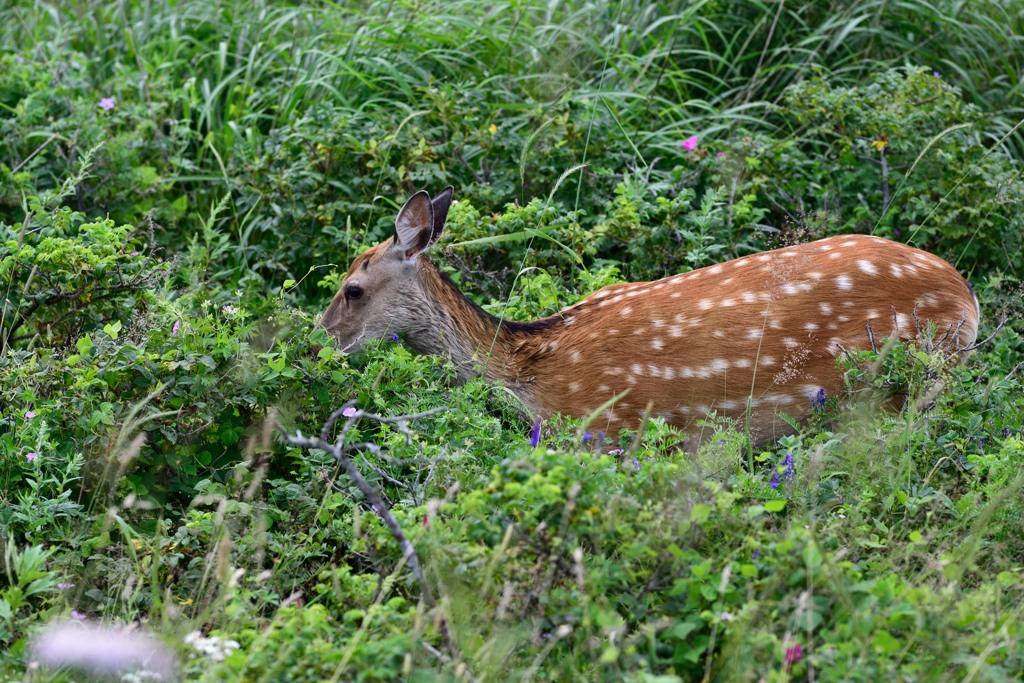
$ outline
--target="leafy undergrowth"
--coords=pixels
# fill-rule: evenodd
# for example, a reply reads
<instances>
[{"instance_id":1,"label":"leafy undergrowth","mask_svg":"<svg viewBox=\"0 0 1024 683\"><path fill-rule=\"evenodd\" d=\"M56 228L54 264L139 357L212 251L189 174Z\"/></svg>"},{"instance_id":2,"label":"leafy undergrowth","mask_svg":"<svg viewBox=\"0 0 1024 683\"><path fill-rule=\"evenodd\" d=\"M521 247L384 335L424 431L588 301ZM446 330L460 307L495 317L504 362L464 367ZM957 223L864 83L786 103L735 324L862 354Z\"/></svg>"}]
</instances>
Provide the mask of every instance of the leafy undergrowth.
<instances>
[{"instance_id":1,"label":"leafy undergrowth","mask_svg":"<svg viewBox=\"0 0 1024 683\"><path fill-rule=\"evenodd\" d=\"M1021 165L1021 11L1000 3L824 3L652 3L638 10L598 3L249 3L83 2L52 5L15 3L0 9L0 542L0 672L5 680L84 680L80 672L38 668L30 639L52 620L134 624L169 644L187 681L535 681L1007 681L1024 671L1024 444ZM518 321L548 314L607 284L682 272L781 244L839 233L870 232L930 249L968 275L982 304L984 343L959 367L922 347L884 343L844 358L848 392L816 398L812 420L766 449L751 449L740 427L710 416L706 444L694 455L677 449L679 434L657 419L615 444L567 419L545 423L533 440L521 409L505 389L479 381L459 384L445 359L417 357L399 340L387 339L351 357L313 326L353 255L393 231L393 209L412 189L457 186L437 261L484 309ZM342 408L329 434L382 499L376 508L328 451L290 446L284 434L315 435ZM386 522L384 507L414 549L421 577Z\"/></svg>"}]
</instances>

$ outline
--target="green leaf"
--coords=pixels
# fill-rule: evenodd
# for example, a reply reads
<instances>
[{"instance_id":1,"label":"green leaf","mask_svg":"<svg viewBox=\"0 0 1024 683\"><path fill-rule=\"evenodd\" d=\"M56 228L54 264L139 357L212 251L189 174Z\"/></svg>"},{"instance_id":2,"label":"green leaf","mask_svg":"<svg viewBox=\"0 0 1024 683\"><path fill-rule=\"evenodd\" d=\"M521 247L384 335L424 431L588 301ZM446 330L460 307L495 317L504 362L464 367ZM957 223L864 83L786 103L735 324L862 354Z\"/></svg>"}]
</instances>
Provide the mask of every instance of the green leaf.
<instances>
[{"instance_id":1,"label":"green leaf","mask_svg":"<svg viewBox=\"0 0 1024 683\"><path fill-rule=\"evenodd\" d=\"M765 510L769 512L781 512L785 508L786 504L786 499L772 499L774 500L765 501L764 506Z\"/></svg>"},{"instance_id":2,"label":"green leaf","mask_svg":"<svg viewBox=\"0 0 1024 683\"><path fill-rule=\"evenodd\" d=\"M87 355L91 349L93 345L93 343L90 336L87 334L76 342L76 347L80 355Z\"/></svg>"}]
</instances>

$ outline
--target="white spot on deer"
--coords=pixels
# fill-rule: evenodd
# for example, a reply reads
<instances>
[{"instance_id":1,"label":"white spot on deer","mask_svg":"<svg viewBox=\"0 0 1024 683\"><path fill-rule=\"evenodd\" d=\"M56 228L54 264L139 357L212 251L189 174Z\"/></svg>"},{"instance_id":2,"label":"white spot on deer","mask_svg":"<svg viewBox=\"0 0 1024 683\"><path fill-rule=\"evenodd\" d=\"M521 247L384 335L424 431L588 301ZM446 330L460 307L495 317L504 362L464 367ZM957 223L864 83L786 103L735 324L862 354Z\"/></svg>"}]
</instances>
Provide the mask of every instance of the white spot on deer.
<instances>
[{"instance_id":1,"label":"white spot on deer","mask_svg":"<svg viewBox=\"0 0 1024 683\"><path fill-rule=\"evenodd\" d=\"M572 350L569 355L570 361L573 363L578 363L580 359L580 351L576 350Z\"/></svg>"},{"instance_id":2,"label":"white spot on deer","mask_svg":"<svg viewBox=\"0 0 1024 683\"><path fill-rule=\"evenodd\" d=\"M730 307L734 306L736 302L735 301L734 299L725 299L719 303L720 307Z\"/></svg>"},{"instance_id":3,"label":"white spot on deer","mask_svg":"<svg viewBox=\"0 0 1024 683\"><path fill-rule=\"evenodd\" d=\"M723 269L723 265L719 264L711 268L707 271L711 274L717 274L721 273Z\"/></svg>"},{"instance_id":4,"label":"white spot on deer","mask_svg":"<svg viewBox=\"0 0 1024 683\"><path fill-rule=\"evenodd\" d=\"M826 302L819 302L818 308L823 315L830 315L832 312L832 307L830 303Z\"/></svg>"},{"instance_id":5,"label":"white spot on deer","mask_svg":"<svg viewBox=\"0 0 1024 683\"><path fill-rule=\"evenodd\" d=\"M576 320L576 315L572 315L567 317L563 320L563 322L566 327L570 326L574 324Z\"/></svg>"},{"instance_id":6,"label":"white spot on deer","mask_svg":"<svg viewBox=\"0 0 1024 683\"><path fill-rule=\"evenodd\" d=\"M575 393L579 391L582 385L578 382L570 382L568 385L568 389L571 393Z\"/></svg>"},{"instance_id":7,"label":"white spot on deer","mask_svg":"<svg viewBox=\"0 0 1024 683\"><path fill-rule=\"evenodd\" d=\"M833 250L833 246L829 244L824 244L820 246L819 247L819 251L824 252L830 251Z\"/></svg>"},{"instance_id":8,"label":"white spot on deer","mask_svg":"<svg viewBox=\"0 0 1024 683\"><path fill-rule=\"evenodd\" d=\"M794 403L796 399L792 395L786 394L773 394L765 397L765 401L779 405L788 405Z\"/></svg>"},{"instance_id":9,"label":"white spot on deer","mask_svg":"<svg viewBox=\"0 0 1024 683\"><path fill-rule=\"evenodd\" d=\"M620 331L616 328L613 328L608 330L607 334L609 335L607 336L613 336L618 335Z\"/></svg>"},{"instance_id":10,"label":"white spot on deer","mask_svg":"<svg viewBox=\"0 0 1024 683\"><path fill-rule=\"evenodd\" d=\"M752 292L744 292L740 297L741 301L745 303L755 303L758 298L756 294Z\"/></svg>"},{"instance_id":11,"label":"white spot on deer","mask_svg":"<svg viewBox=\"0 0 1024 683\"><path fill-rule=\"evenodd\" d=\"M911 329L911 321L910 317L902 313L898 313L896 316L896 326L897 330L901 330L906 331Z\"/></svg>"},{"instance_id":12,"label":"white spot on deer","mask_svg":"<svg viewBox=\"0 0 1024 683\"><path fill-rule=\"evenodd\" d=\"M647 368L650 375L655 378L661 378L661 371L659 367L652 364L648 364Z\"/></svg>"},{"instance_id":13,"label":"white spot on deer","mask_svg":"<svg viewBox=\"0 0 1024 683\"><path fill-rule=\"evenodd\" d=\"M806 323L803 327L804 330L809 331L814 331L818 329L819 329L819 325L815 323Z\"/></svg>"},{"instance_id":14,"label":"white spot on deer","mask_svg":"<svg viewBox=\"0 0 1024 683\"><path fill-rule=\"evenodd\" d=\"M654 350L661 350L665 347L663 341L659 338L654 338L651 342L651 348Z\"/></svg>"},{"instance_id":15,"label":"white spot on deer","mask_svg":"<svg viewBox=\"0 0 1024 683\"><path fill-rule=\"evenodd\" d=\"M695 374L692 368L688 367L683 367L679 369L679 376L682 378L692 378Z\"/></svg>"},{"instance_id":16,"label":"white spot on deer","mask_svg":"<svg viewBox=\"0 0 1024 683\"><path fill-rule=\"evenodd\" d=\"M872 309L867 311L866 316L867 319L870 320L878 317L878 313L877 310Z\"/></svg>"},{"instance_id":17,"label":"white spot on deer","mask_svg":"<svg viewBox=\"0 0 1024 683\"><path fill-rule=\"evenodd\" d=\"M607 289L602 289L595 293L591 298L599 299L604 298L610 295L613 290Z\"/></svg>"},{"instance_id":18,"label":"white spot on deer","mask_svg":"<svg viewBox=\"0 0 1024 683\"><path fill-rule=\"evenodd\" d=\"M800 342L790 337L786 337L781 340L784 346L791 349L795 348L800 346Z\"/></svg>"},{"instance_id":19,"label":"white spot on deer","mask_svg":"<svg viewBox=\"0 0 1024 683\"><path fill-rule=\"evenodd\" d=\"M661 283L656 284L651 288L654 290L659 290L665 287L667 285L663 282L659 282Z\"/></svg>"},{"instance_id":20,"label":"white spot on deer","mask_svg":"<svg viewBox=\"0 0 1024 683\"><path fill-rule=\"evenodd\" d=\"M679 292L675 292L670 295L670 298L674 299L678 299L683 295Z\"/></svg>"},{"instance_id":21,"label":"white spot on deer","mask_svg":"<svg viewBox=\"0 0 1024 683\"><path fill-rule=\"evenodd\" d=\"M900 278L903 276L903 271L899 264L893 263L889 263L889 269L890 273L895 277Z\"/></svg>"},{"instance_id":22,"label":"white spot on deer","mask_svg":"<svg viewBox=\"0 0 1024 683\"><path fill-rule=\"evenodd\" d=\"M834 331L840 328L838 324L833 322L828 324L827 329L831 331Z\"/></svg>"},{"instance_id":23,"label":"white spot on deer","mask_svg":"<svg viewBox=\"0 0 1024 683\"><path fill-rule=\"evenodd\" d=\"M848 316L844 315L840 315L836 317L839 322L847 322L851 320L852 319Z\"/></svg>"},{"instance_id":24,"label":"white spot on deer","mask_svg":"<svg viewBox=\"0 0 1024 683\"><path fill-rule=\"evenodd\" d=\"M644 374L644 370L642 366L638 363L633 363L630 368L634 375L642 376Z\"/></svg>"},{"instance_id":25,"label":"white spot on deer","mask_svg":"<svg viewBox=\"0 0 1024 683\"><path fill-rule=\"evenodd\" d=\"M759 339L762 335L762 328L750 328L747 332L747 338L752 339Z\"/></svg>"},{"instance_id":26,"label":"white spot on deer","mask_svg":"<svg viewBox=\"0 0 1024 683\"><path fill-rule=\"evenodd\" d=\"M771 256L767 254L764 254L757 257L757 260L761 262L766 262L771 260Z\"/></svg>"},{"instance_id":27,"label":"white spot on deer","mask_svg":"<svg viewBox=\"0 0 1024 683\"><path fill-rule=\"evenodd\" d=\"M670 336L677 338L683 336L683 331L681 327L675 325L669 328L669 332Z\"/></svg>"},{"instance_id":28,"label":"white spot on deer","mask_svg":"<svg viewBox=\"0 0 1024 683\"><path fill-rule=\"evenodd\" d=\"M547 348L548 351L551 352L555 351L557 349L558 343L557 341L552 341L548 343Z\"/></svg>"},{"instance_id":29,"label":"white spot on deer","mask_svg":"<svg viewBox=\"0 0 1024 683\"><path fill-rule=\"evenodd\" d=\"M723 330L717 329L710 333L712 337L719 339L724 339L728 336L726 334Z\"/></svg>"},{"instance_id":30,"label":"white spot on deer","mask_svg":"<svg viewBox=\"0 0 1024 683\"><path fill-rule=\"evenodd\" d=\"M860 270L865 273L872 276L877 275L878 271L876 266L871 262L865 259L860 259L856 262Z\"/></svg>"},{"instance_id":31,"label":"white spot on deer","mask_svg":"<svg viewBox=\"0 0 1024 683\"><path fill-rule=\"evenodd\" d=\"M733 361L734 367L741 369L749 368L752 366L752 362L748 359L738 359Z\"/></svg>"},{"instance_id":32,"label":"white spot on deer","mask_svg":"<svg viewBox=\"0 0 1024 683\"><path fill-rule=\"evenodd\" d=\"M807 277L808 277L814 280L820 280L824 277L822 273L814 271L815 272L811 272L807 273Z\"/></svg>"},{"instance_id":33,"label":"white spot on deer","mask_svg":"<svg viewBox=\"0 0 1024 683\"><path fill-rule=\"evenodd\" d=\"M853 240L847 240L849 241L842 242L839 246L843 247L847 247L856 246L857 242Z\"/></svg>"},{"instance_id":34,"label":"white spot on deer","mask_svg":"<svg viewBox=\"0 0 1024 683\"><path fill-rule=\"evenodd\" d=\"M621 420L612 410L607 410L603 412L603 417L609 422L617 422Z\"/></svg>"},{"instance_id":35,"label":"white spot on deer","mask_svg":"<svg viewBox=\"0 0 1024 683\"><path fill-rule=\"evenodd\" d=\"M768 322L768 327L772 329L782 329L783 325L781 320L775 319Z\"/></svg>"},{"instance_id":36,"label":"white spot on deer","mask_svg":"<svg viewBox=\"0 0 1024 683\"><path fill-rule=\"evenodd\" d=\"M675 377L675 372L673 368L667 365L663 370L662 378L666 380L671 380Z\"/></svg>"},{"instance_id":37,"label":"white spot on deer","mask_svg":"<svg viewBox=\"0 0 1024 683\"><path fill-rule=\"evenodd\" d=\"M602 393L606 393L610 391L610 387L607 385L601 384L603 385L598 386L597 388L597 392Z\"/></svg>"},{"instance_id":38,"label":"white spot on deer","mask_svg":"<svg viewBox=\"0 0 1024 683\"><path fill-rule=\"evenodd\" d=\"M651 324L653 328L660 328L665 326L665 320L656 319L651 321Z\"/></svg>"},{"instance_id":39,"label":"white spot on deer","mask_svg":"<svg viewBox=\"0 0 1024 683\"><path fill-rule=\"evenodd\" d=\"M623 317L625 317L629 315L633 312L633 310L631 306L626 306L620 310L619 315Z\"/></svg>"},{"instance_id":40,"label":"white spot on deer","mask_svg":"<svg viewBox=\"0 0 1024 683\"><path fill-rule=\"evenodd\" d=\"M727 285L731 284L734 280L736 278L730 277L722 281L721 285Z\"/></svg>"},{"instance_id":41,"label":"white spot on deer","mask_svg":"<svg viewBox=\"0 0 1024 683\"><path fill-rule=\"evenodd\" d=\"M677 408L677 410L681 415L688 415L692 413L692 409L688 406L681 406Z\"/></svg>"},{"instance_id":42,"label":"white spot on deer","mask_svg":"<svg viewBox=\"0 0 1024 683\"><path fill-rule=\"evenodd\" d=\"M626 295L624 294L620 294L616 296L609 300L609 303L613 304L617 303L623 299Z\"/></svg>"},{"instance_id":43,"label":"white spot on deer","mask_svg":"<svg viewBox=\"0 0 1024 683\"><path fill-rule=\"evenodd\" d=\"M904 264L903 268L909 273L913 275L917 274L918 268L911 264Z\"/></svg>"},{"instance_id":44,"label":"white spot on deer","mask_svg":"<svg viewBox=\"0 0 1024 683\"><path fill-rule=\"evenodd\" d=\"M709 299L704 299L697 303L697 307L701 310L708 310L714 306L714 302Z\"/></svg>"},{"instance_id":45,"label":"white spot on deer","mask_svg":"<svg viewBox=\"0 0 1024 683\"><path fill-rule=\"evenodd\" d=\"M924 304L928 306L935 306L939 303L939 299L935 295L931 293L926 293L920 297L919 301Z\"/></svg>"},{"instance_id":46,"label":"white spot on deer","mask_svg":"<svg viewBox=\"0 0 1024 683\"><path fill-rule=\"evenodd\" d=\"M846 275L841 275L835 278L836 288L843 290L847 290L852 289L853 285L852 278Z\"/></svg>"},{"instance_id":47,"label":"white spot on deer","mask_svg":"<svg viewBox=\"0 0 1024 683\"><path fill-rule=\"evenodd\" d=\"M634 375L628 375L626 378L626 382L631 385L635 385L638 381L636 376Z\"/></svg>"},{"instance_id":48,"label":"white spot on deer","mask_svg":"<svg viewBox=\"0 0 1024 683\"><path fill-rule=\"evenodd\" d=\"M765 367L770 367L776 365L777 361L774 357L770 356L763 356L758 359L758 365Z\"/></svg>"},{"instance_id":49,"label":"white spot on deer","mask_svg":"<svg viewBox=\"0 0 1024 683\"><path fill-rule=\"evenodd\" d=\"M729 361L725 359L718 358L711 361L709 365L710 369L716 372L722 372L728 369L730 365Z\"/></svg>"}]
</instances>

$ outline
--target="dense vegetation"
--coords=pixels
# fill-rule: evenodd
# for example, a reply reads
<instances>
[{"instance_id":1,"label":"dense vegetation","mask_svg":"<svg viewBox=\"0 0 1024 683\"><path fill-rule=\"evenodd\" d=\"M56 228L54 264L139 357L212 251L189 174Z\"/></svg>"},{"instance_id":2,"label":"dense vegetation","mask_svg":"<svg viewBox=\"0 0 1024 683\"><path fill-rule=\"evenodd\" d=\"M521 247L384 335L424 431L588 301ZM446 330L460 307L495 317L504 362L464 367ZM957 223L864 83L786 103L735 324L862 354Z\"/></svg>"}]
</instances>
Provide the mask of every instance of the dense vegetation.
<instances>
[{"instance_id":1,"label":"dense vegetation","mask_svg":"<svg viewBox=\"0 0 1024 683\"><path fill-rule=\"evenodd\" d=\"M279 0L78 0L50 3L17 0L0 6L0 541L0 671L6 680L80 680L78 673L35 668L27 642L53 618L143 624L177 651L187 680L247 680L1005 681L1024 671L1024 446L1021 384L1024 160L1024 4L1008 0L621 3L433 2L290 3ZM609 282L664 276L786 243L839 233L869 232L928 248L968 275L982 304L985 342L961 367L926 349L895 344L848 360L849 394L827 397L810 424L762 452L749 449L740 430L712 417L717 434L695 457L674 449L674 430L654 419L639 439L600 445L568 420L543 425L535 446L518 407L501 388L477 381L459 386L444 359L416 357L392 339L349 357L312 328L353 255L392 232L395 209L413 190L451 185L457 197L437 259L481 306L517 320L548 314ZM319 433L334 409L349 406L328 435L381 498L375 506L326 449L295 446L284 435ZM896 390L911 397L899 414L872 409ZM415 567L382 517L387 509L415 551Z\"/></svg>"}]
</instances>

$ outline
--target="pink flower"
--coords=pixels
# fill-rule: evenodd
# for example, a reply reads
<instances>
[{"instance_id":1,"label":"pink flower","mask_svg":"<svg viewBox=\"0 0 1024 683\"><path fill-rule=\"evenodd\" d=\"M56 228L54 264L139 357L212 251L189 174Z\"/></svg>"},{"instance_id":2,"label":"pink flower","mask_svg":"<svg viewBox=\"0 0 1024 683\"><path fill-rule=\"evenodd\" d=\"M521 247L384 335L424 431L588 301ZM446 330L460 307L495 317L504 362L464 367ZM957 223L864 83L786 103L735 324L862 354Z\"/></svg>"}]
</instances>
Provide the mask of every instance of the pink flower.
<instances>
[{"instance_id":1,"label":"pink flower","mask_svg":"<svg viewBox=\"0 0 1024 683\"><path fill-rule=\"evenodd\" d=\"M355 415L358 411L355 407L350 406L343 409L342 415L346 417L351 417Z\"/></svg>"},{"instance_id":2,"label":"pink flower","mask_svg":"<svg viewBox=\"0 0 1024 683\"><path fill-rule=\"evenodd\" d=\"M718 151L716 156L720 158L726 156L726 153L723 151Z\"/></svg>"},{"instance_id":3,"label":"pink flower","mask_svg":"<svg viewBox=\"0 0 1024 683\"><path fill-rule=\"evenodd\" d=\"M31 452L26 455L26 460L30 463L34 461L35 459L39 457L39 453L35 452Z\"/></svg>"},{"instance_id":4,"label":"pink flower","mask_svg":"<svg viewBox=\"0 0 1024 683\"><path fill-rule=\"evenodd\" d=\"M113 98L109 97L105 97L100 100L98 106L105 111L111 111L115 106L115 102Z\"/></svg>"},{"instance_id":5,"label":"pink flower","mask_svg":"<svg viewBox=\"0 0 1024 683\"><path fill-rule=\"evenodd\" d=\"M699 141L698 136L695 135L688 138L682 142L682 146L685 150L690 151L695 150L697 146Z\"/></svg>"},{"instance_id":6,"label":"pink flower","mask_svg":"<svg viewBox=\"0 0 1024 683\"><path fill-rule=\"evenodd\" d=\"M802 645L798 643L787 649L784 656L784 662L790 666L798 662L802 659Z\"/></svg>"},{"instance_id":7,"label":"pink flower","mask_svg":"<svg viewBox=\"0 0 1024 683\"><path fill-rule=\"evenodd\" d=\"M180 320L174 322L174 324L172 330L172 336L176 336L178 333L180 325Z\"/></svg>"},{"instance_id":8,"label":"pink flower","mask_svg":"<svg viewBox=\"0 0 1024 683\"><path fill-rule=\"evenodd\" d=\"M36 413L31 410L27 410L25 414L25 418L30 419L32 419L36 417Z\"/></svg>"},{"instance_id":9,"label":"pink flower","mask_svg":"<svg viewBox=\"0 0 1024 683\"><path fill-rule=\"evenodd\" d=\"M76 610L72 610L70 614L71 617L77 620L85 620L88 616Z\"/></svg>"}]
</instances>

